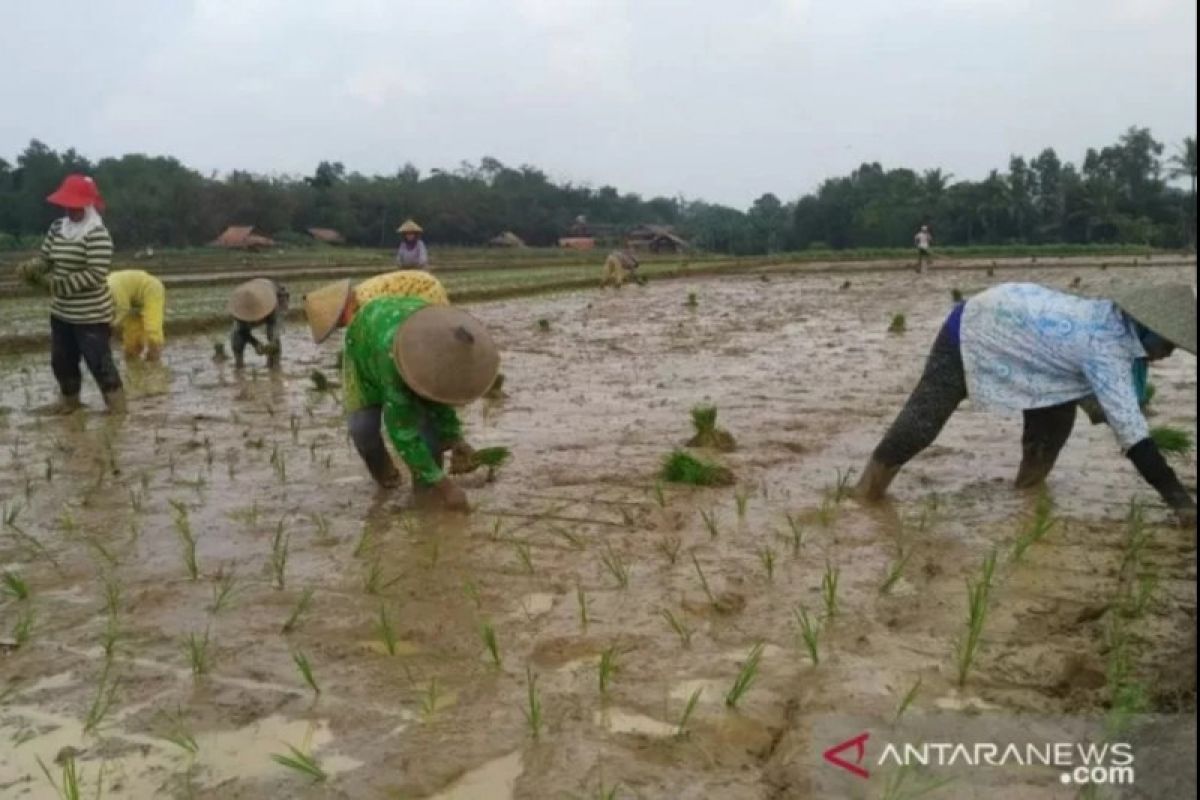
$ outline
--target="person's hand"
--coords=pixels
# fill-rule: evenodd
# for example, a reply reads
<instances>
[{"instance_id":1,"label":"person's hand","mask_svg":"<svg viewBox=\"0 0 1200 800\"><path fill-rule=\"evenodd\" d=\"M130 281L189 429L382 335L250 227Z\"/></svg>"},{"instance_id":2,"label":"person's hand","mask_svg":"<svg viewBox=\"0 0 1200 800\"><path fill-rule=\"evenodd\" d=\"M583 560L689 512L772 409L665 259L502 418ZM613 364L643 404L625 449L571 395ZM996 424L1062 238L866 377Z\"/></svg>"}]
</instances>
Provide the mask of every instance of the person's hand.
<instances>
[{"instance_id":1,"label":"person's hand","mask_svg":"<svg viewBox=\"0 0 1200 800\"><path fill-rule=\"evenodd\" d=\"M450 445L451 459L449 471L451 475L463 474L473 471L478 465L474 463L475 450L463 440L458 440Z\"/></svg>"}]
</instances>

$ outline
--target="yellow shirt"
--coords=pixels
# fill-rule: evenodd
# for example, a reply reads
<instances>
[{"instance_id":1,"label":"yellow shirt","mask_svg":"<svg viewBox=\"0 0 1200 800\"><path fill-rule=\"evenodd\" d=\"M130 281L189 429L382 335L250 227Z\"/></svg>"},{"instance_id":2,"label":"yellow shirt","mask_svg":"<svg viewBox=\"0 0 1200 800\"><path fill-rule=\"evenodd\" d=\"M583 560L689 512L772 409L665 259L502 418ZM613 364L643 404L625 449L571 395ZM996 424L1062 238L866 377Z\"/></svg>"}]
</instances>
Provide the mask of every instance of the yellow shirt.
<instances>
[{"instance_id":1,"label":"yellow shirt","mask_svg":"<svg viewBox=\"0 0 1200 800\"><path fill-rule=\"evenodd\" d=\"M157 307L160 318L163 299L165 292L162 282L145 271L136 270L111 271L107 277L108 285L114 301L114 325L120 325L132 313L144 314L148 306Z\"/></svg>"},{"instance_id":2,"label":"yellow shirt","mask_svg":"<svg viewBox=\"0 0 1200 800\"><path fill-rule=\"evenodd\" d=\"M440 282L428 272L416 270L403 270L382 274L366 280L359 284L353 289L358 306L361 307L371 300L381 296L404 296L417 297L433 305L449 305L448 295Z\"/></svg>"}]
</instances>

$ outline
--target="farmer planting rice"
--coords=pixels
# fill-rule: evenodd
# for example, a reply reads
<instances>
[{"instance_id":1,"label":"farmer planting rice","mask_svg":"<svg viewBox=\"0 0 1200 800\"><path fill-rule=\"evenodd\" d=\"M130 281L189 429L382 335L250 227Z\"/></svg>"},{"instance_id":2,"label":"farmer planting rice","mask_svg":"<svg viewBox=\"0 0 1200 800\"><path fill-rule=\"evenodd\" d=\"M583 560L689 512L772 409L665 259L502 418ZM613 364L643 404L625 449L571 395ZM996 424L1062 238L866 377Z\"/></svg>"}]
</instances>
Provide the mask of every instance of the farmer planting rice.
<instances>
[{"instance_id":1,"label":"farmer planting rice","mask_svg":"<svg viewBox=\"0 0 1200 800\"><path fill-rule=\"evenodd\" d=\"M927 265L932 264L931 248L933 240L932 235L927 225L922 225L914 237L914 243L917 249L917 267L919 272L924 272Z\"/></svg>"},{"instance_id":2,"label":"farmer planting rice","mask_svg":"<svg viewBox=\"0 0 1200 800\"><path fill-rule=\"evenodd\" d=\"M611 252L605 260L601 286L606 287L610 285L619 288L627 278L633 279L640 264L636 258L627 251L620 250Z\"/></svg>"},{"instance_id":3,"label":"farmer planting rice","mask_svg":"<svg viewBox=\"0 0 1200 800\"><path fill-rule=\"evenodd\" d=\"M1015 480L1019 489L1041 485L1070 435L1079 401L1093 394L1126 456L1186 525L1195 523L1195 504L1153 441L1141 406L1146 363L1168 357L1176 347L1196 353L1196 295L1190 285L1147 286L1114 291L1110 299L1085 299L1032 284L1001 284L955 306L936 339L918 385L872 455L856 490L867 502L880 500L902 465L931 444L961 401L969 396L976 408L1024 413L1023 456Z\"/></svg>"},{"instance_id":4,"label":"farmer planting rice","mask_svg":"<svg viewBox=\"0 0 1200 800\"><path fill-rule=\"evenodd\" d=\"M428 268L428 254L427 249L422 239L423 229L413 219L408 219L399 226L397 230L402 236L402 241L397 251L395 261L398 266L405 267L415 267L423 269Z\"/></svg>"},{"instance_id":5,"label":"farmer planting rice","mask_svg":"<svg viewBox=\"0 0 1200 800\"><path fill-rule=\"evenodd\" d=\"M51 297L51 366L60 391L59 400L39 411L52 414L71 413L81 407L80 397L82 377L79 363L82 358L99 387L110 413L125 413L125 403L122 383L110 347L113 301L107 280L114 244L99 213L105 206L94 179L78 174L67 175L56 191L47 197L47 201L64 209L66 214L52 223L41 245L40 258L22 269L23 279L49 290Z\"/></svg>"},{"instance_id":6,"label":"farmer planting rice","mask_svg":"<svg viewBox=\"0 0 1200 800\"><path fill-rule=\"evenodd\" d=\"M412 474L416 503L453 510L468 510L466 493L443 471L443 454L449 450L456 459L470 457L454 407L464 405L482 396L492 384L498 372L499 356L492 338L482 324L468 313L446 306L433 305L420 298L383 296L368 302L355 316L346 331L343 364L346 408L351 436L372 477L382 488L394 488L401 482L399 473L382 439L381 426L385 426L392 444Z\"/></svg>"},{"instance_id":7,"label":"farmer planting rice","mask_svg":"<svg viewBox=\"0 0 1200 800\"><path fill-rule=\"evenodd\" d=\"M123 270L110 273L107 280L114 304L113 327L120 331L125 358L138 359L144 355L147 361L158 361L165 342L163 328L165 304L165 289L162 282L145 271L137 270Z\"/></svg>"},{"instance_id":8,"label":"farmer planting rice","mask_svg":"<svg viewBox=\"0 0 1200 800\"><path fill-rule=\"evenodd\" d=\"M230 336L231 347L237 369L244 367L244 353L247 345L251 346L258 355L266 355L268 368L278 368L280 364L282 319L288 308L289 294L284 286L268 279L249 280L235 288L228 303L228 309L235 321ZM253 335L253 329L262 326L266 328L266 342L261 342Z\"/></svg>"},{"instance_id":9,"label":"farmer planting rice","mask_svg":"<svg viewBox=\"0 0 1200 800\"><path fill-rule=\"evenodd\" d=\"M306 294L303 299L306 316L314 342L320 344L329 338L335 330L349 325L358 310L375 298L387 296L396 297L416 297L431 305L449 306L448 296L440 281L427 272L416 270L402 270L375 276L353 287L349 279L338 281Z\"/></svg>"}]
</instances>

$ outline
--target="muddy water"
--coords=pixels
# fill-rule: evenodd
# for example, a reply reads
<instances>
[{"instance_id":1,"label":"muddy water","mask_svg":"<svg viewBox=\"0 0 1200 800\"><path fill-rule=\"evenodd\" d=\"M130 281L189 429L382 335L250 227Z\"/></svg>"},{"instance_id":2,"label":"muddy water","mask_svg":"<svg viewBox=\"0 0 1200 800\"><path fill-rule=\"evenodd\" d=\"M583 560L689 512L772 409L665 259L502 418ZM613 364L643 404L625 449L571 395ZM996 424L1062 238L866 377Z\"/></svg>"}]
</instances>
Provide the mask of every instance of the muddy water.
<instances>
[{"instance_id":1,"label":"muddy water","mask_svg":"<svg viewBox=\"0 0 1200 800\"><path fill-rule=\"evenodd\" d=\"M0 638L10 638L32 612L29 639L0 653L0 797L54 797L38 765L73 747L88 790L101 772L112 797L539 798L593 794L619 784L618 796L652 798L880 796L883 775L857 786L819 761L827 742L811 726L839 712L886 722L909 687L921 680L911 713L1097 713L1105 703L1105 606L1116 593L1130 497L1144 498L1153 534L1145 555L1159 577L1152 604L1136 629L1136 671L1150 684L1156 710L1194 712L1195 551L1191 535L1160 524L1168 517L1120 455L1108 430L1081 421L1047 487L1063 521L1017 565L1002 560L980 656L965 688L956 688L953 650L966 606L964 581L991 547L1009 548L1035 502L1008 485L1019 459L1020 421L961 410L938 441L897 478L891 506L868 510L828 499L841 474L859 468L913 384L955 288L977 292L991 279L978 272L908 275L786 276L687 281L474 306L504 346L507 399L473 406L463 414L472 443L512 447L514 458L494 482L466 479L476 513L465 519L412 512L405 492L376 492L346 439L336 398L309 388L314 367L334 376L334 349L318 350L295 328L286 336L284 373L214 364L206 338L172 341L166 366L126 370L133 412L123 423L105 419L88 387L89 412L67 419L35 419L26 410L53 395L47 370L34 360L5 361L0 420L0 493L12 519L0 540L0 567L21 574L32 590L28 601L0 595ZM720 457L741 479L733 490L654 489L660 458L691 436L688 408L712 402L740 449ZM1195 433L1196 361L1181 354L1154 368L1156 417ZM820 615L826 566L838 569L838 612L822 633L818 667L797 644L794 608ZM1071 797L1073 793L1036 775L1015 777L1002 793L954 791L936 796ZM733 710L725 696L755 643L765 644L756 680ZM274 762L290 745L312 755L330 777L321 785ZM193 676L185 642L208 631L207 671ZM527 675L534 674L542 719L536 740L527 721ZM597 663L611 647L618 666L605 696L599 692ZM901 579L884 595L878 589L899 549L909 554ZM496 628L501 664L493 664L479 637L484 621ZM314 697L292 659L305 653L321 691ZM1085 289L1130 274L1080 269ZM195 536L197 579L185 567L182 529ZM286 634L281 629L308 589L312 601ZM182 729L198 744L194 755L166 739ZM675 736L684 707L699 689L685 737ZM667 609L690 631L688 646L666 625ZM111 707L96 718L101 686L116 684ZM907 315L907 333L886 333L893 313ZM105 671L110 605L118 633ZM1180 279L1188 270L1153 269L1150 280ZM281 581L273 545L288 543ZM698 563L720 608L709 601L694 566ZM1043 279L1065 286L1075 275L1057 271ZM793 552L788 514L804 534ZM1195 462L1177 465L1194 488Z\"/></svg>"}]
</instances>

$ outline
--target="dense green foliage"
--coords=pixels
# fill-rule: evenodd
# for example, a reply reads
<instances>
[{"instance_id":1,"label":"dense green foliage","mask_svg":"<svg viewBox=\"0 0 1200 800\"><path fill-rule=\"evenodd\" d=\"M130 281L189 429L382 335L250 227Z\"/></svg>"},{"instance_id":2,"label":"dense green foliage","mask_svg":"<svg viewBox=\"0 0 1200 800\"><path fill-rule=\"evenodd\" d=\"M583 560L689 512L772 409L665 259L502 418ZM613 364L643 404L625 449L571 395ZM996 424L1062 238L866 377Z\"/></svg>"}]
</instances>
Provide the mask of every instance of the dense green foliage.
<instances>
[{"instance_id":1,"label":"dense green foliage","mask_svg":"<svg viewBox=\"0 0 1200 800\"><path fill-rule=\"evenodd\" d=\"M1031 159L1013 155L1005 172L994 170L982 181L957 181L941 170L885 169L877 163L864 164L847 176L825 180L815 191L790 204L764 193L747 211L680 198L643 198L605 186L598 189L553 181L533 166L509 167L492 158L422 175L409 164L390 176L367 176L347 171L341 163L321 162L310 177L263 176L241 171L208 178L170 158L134 154L92 162L72 149L60 153L35 140L12 163L0 158L0 250L35 245L56 212L43 201L68 171L93 174L109 202L105 217L119 246L204 244L229 224L252 224L284 243L308 242L300 232L311 226L336 228L352 243L368 246L393 246L397 222L408 216L420 219L432 244L478 244L507 229L534 245L553 245L577 217L619 230L646 223L673 224L700 249L741 255L803 250L909 247L918 224L930 224L938 247L1065 244L1126 244L1172 248L1194 243L1196 161L1195 140L1189 136L1172 156L1146 129L1134 127L1111 146L1088 150L1079 168L1047 149ZM1168 179L1189 179L1187 191L1168 185Z\"/></svg>"}]
</instances>

